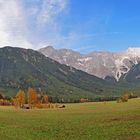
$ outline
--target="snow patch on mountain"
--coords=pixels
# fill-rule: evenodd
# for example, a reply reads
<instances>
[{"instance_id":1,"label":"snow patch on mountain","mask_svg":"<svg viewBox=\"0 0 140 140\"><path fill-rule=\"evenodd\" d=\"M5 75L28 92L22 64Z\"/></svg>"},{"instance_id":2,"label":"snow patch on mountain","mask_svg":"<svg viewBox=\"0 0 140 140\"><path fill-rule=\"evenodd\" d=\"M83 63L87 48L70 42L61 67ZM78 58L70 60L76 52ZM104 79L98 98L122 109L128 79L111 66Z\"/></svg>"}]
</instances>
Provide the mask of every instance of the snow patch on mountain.
<instances>
[{"instance_id":1,"label":"snow patch on mountain","mask_svg":"<svg viewBox=\"0 0 140 140\"><path fill-rule=\"evenodd\" d=\"M77 61L84 62L92 60L92 57L87 57L85 58L77 59Z\"/></svg>"},{"instance_id":2,"label":"snow patch on mountain","mask_svg":"<svg viewBox=\"0 0 140 140\"><path fill-rule=\"evenodd\" d=\"M123 57L119 59L117 59L115 60L116 68L117 69L116 72L115 77L118 82L120 78L123 74L127 73L130 69L124 62L125 59L128 59L129 61L129 57Z\"/></svg>"}]
</instances>

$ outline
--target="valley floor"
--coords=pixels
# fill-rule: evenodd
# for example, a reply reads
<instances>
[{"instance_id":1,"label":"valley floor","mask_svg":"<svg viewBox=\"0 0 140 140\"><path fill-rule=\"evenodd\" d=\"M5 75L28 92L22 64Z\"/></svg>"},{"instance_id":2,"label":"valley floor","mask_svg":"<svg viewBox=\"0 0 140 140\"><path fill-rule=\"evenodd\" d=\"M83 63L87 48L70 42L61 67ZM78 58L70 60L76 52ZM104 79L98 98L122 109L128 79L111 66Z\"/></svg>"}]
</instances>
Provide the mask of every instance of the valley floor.
<instances>
[{"instance_id":1,"label":"valley floor","mask_svg":"<svg viewBox=\"0 0 140 140\"><path fill-rule=\"evenodd\" d=\"M108 102L104 103L105 102L92 103L70 104L66 104L66 108L62 109L46 109L20 110L22 109L17 110L13 107L6 107L0 106L0 140L139 140L140 138L140 98L136 99L132 99L125 103Z\"/></svg>"}]
</instances>

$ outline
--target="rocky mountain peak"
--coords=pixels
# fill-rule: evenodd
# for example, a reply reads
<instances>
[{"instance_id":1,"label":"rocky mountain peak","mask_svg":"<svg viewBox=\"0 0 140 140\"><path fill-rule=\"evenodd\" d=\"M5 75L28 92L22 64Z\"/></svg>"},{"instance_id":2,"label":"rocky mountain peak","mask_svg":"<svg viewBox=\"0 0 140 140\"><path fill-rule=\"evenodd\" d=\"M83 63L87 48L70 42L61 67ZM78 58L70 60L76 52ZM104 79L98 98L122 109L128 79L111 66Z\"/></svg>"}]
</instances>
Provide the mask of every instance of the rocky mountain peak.
<instances>
[{"instance_id":1,"label":"rocky mountain peak","mask_svg":"<svg viewBox=\"0 0 140 140\"><path fill-rule=\"evenodd\" d=\"M131 55L136 56L140 56L140 48L130 48L132 47L128 48L128 50L126 52Z\"/></svg>"}]
</instances>

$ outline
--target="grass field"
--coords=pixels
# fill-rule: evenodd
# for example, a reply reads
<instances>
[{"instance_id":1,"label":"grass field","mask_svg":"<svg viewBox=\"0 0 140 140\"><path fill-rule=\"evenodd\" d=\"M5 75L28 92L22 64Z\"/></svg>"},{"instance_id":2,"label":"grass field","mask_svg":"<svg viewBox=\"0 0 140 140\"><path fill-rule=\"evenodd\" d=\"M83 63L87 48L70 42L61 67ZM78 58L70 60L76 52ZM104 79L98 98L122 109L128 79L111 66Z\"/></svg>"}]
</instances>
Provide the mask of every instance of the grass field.
<instances>
[{"instance_id":1,"label":"grass field","mask_svg":"<svg viewBox=\"0 0 140 140\"><path fill-rule=\"evenodd\" d=\"M32 110L17 110L12 107L0 107L0 140L140 140L140 98L136 99L130 100L126 103L122 103L110 102L102 103L104 102L96 103L92 103L70 104L66 104L66 108L62 109L44 109L38 110L40 109Z\"/></svg>"}]
</instances>

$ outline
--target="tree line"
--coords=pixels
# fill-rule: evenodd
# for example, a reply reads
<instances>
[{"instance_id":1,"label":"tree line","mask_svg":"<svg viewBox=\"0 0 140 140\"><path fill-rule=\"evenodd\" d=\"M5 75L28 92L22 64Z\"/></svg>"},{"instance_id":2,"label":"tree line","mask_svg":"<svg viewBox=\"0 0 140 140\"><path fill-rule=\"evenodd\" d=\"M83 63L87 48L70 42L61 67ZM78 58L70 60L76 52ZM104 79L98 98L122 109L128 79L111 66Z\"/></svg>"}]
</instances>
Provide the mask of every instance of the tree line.
<instances>
[{"instance_id":1,"label":"tree line","mask_svg":"<svg viewBox=\"0 0 140 140\"><path fill-rule=\"evenodd\" d=\"M29 108L38 107L38 108L41 107L42 102L43 103L48 103L49 101L49 99L47 95L42 95L44 96L39 97L36 90L33 88L29 87L27 93L27 97L24 95L26 95L24 91L23 90L19 90L16 95L15 98L11 99L13 100L13 105L14 103L15 107L23 108L25 104L28 104Z\"/></svg>"}]
</instances>

